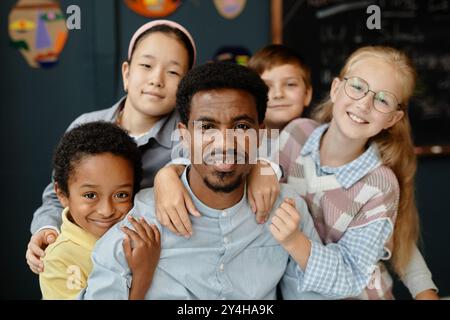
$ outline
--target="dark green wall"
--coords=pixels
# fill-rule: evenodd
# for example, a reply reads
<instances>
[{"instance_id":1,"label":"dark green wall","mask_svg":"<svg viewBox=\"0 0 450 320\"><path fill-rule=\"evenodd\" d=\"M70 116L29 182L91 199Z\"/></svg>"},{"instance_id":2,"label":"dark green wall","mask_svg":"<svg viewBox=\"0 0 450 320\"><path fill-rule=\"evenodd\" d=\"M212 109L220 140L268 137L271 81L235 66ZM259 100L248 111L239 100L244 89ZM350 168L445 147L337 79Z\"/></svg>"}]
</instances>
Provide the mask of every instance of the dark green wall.
<instances>
[{"instance_id":1,"label":"dark green wall","mask_svg":"<svg viewBox=\"0 0 450 320\"><path fill-rule=\"evenodd\" d=\"M1 118L1 164L0 168L2 216L2 246L0 260L1 288L0 299L36 299L40 297L37 277L29 271L24 256L29 237L29 226L34 210L40 203L41 192L50 179L52 149L70 122L81 113L108 107L121 96L120 63L125 56L129 39L136 28L148 20L126 9L122 0L66 0L60 1L64 10L72 3L81 6L82 18L81 30L70 31L69 38L58 66L50 70L30 69L21 55L8 45L7 24L9 11L16 1L12 0L1 0L0 5L0 52L1 70L0 74ZM197 42L200 63L207 62L221 45L245 44L252 52L270 42L269 20L269 0L249 0L246 8L242 15L231 21L221 18L210 0L188 0L169 18L187 25ZM446 229L450 222L450 205L446 198L450 179L450 158L420 160L417 187L418 201L423 223L426 257L443 294L450 295L450 253L446 247L450 242L450 233ZM400 290L400 296L407 296Z\"/></svg>"}]
</instances>

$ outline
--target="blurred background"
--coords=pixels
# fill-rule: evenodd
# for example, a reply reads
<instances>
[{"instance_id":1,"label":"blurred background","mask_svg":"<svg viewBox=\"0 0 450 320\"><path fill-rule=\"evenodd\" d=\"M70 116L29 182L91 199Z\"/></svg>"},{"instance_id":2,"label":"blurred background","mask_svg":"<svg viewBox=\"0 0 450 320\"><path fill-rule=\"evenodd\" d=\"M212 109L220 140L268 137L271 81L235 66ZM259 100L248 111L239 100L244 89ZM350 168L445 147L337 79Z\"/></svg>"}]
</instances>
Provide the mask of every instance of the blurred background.
<instances>
[{"instance_id":1,"label":"blurred background","mask_svg":"<svg viewBox=\"0 0 450 320\"><path fill-rule=\"evenodd\" d=\"M26 6L41 0L1 0L0 5L0 52L1 70L0 75L1 117L1 155L0 177L3 182L1 193L2 221L0 264L1 276L0 299L40 299L38 277L29 270L25 260L26 246L30 237L29 227L34 210L41 204L41 194L51 177L51 160L53 148L70 123L80 114L109 107L123 95L120 67L125 58L129 40L136 29L150 19L133 10L122 0L74 0L46 1L60 6L64 19L71 16L65 10L73 4L81 9L81 29L67 30L66 36L49 29L46 35L58 37L60 45L57 51L59 59L55 65L49 57L42 56L37 66L19 52L24 45L9 35L10 17L18 4ZM276 20L271 0L247 0L242 11L233 18L222 16L212 0L171 1L180 4L167 18L183 24L192 34L197 44L199 65L229 52L238 52L242 63L246 61L245 57L272 42L271 24L275 21L284 29L283 41L303 53L312 67L315 88L314 101L319 101L327 90L320 85L327 81L327 72L336 72L333 51L340 52L361 44L353 37L333 42L324 35L317 14L317 1L299 1L304 7L288 0ZM447 246L450 242L450 204L448 198L450 175L450 157L444 152L437 155L432 152L424 152L419 158L416 195L422 223L423 253L442 296L450 295L450 250ZM450 140L448 123L450 102L444 95L436 98L446 103L438 108L445 113L436 117L445 122L429 122L431 126L421 130L415 137L422 145L431 146L436 143L446 150L446 143ZM449 39L443 36L421 45L437 53L432 44L441 43L439 52L450 65ZM431 87L430 95L439 94L446 87L438 84L450 80L449 71L444 69L448 78L439 74L430 80L444 78L436 83L436 91ZM409 294L399 282L394 288L397 298L410 299ZM340 16L339 20L326 20L331 24L346 24L348 30L353 30L347 19ZM39 31L43 26L37 25L36 47L47 41ZM429 34L429 27L418 24L425 36ZM444 19L442 27L448 35L448 20ZM59 16L49 16L46 21L61 20ZM13 28L26 30L26 23ZM399 38L391 37L391 41L404 41ZM330 38L336 39L333 27ZM326 4L343 1L321 1ZM355 19L354 25L365 23ZM313 32L320 32L317 40ZM309 33L309 39L301 36ZM322 49L327 55L319 55ZM308 25L297 25L306 21ZM330 60L330 65L324 66Z\"/></svg>"}]
</instances>

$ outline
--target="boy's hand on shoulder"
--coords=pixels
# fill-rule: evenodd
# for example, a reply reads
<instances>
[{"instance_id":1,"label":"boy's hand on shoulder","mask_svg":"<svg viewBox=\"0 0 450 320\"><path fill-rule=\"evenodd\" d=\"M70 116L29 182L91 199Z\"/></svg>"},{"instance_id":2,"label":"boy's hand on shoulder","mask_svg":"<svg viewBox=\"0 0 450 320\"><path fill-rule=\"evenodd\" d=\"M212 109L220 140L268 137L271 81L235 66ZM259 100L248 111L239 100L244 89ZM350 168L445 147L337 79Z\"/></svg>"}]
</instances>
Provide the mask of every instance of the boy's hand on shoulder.
<instances>
[{"instance_id":1,"label":"boy's hand on shoulder","mask_svg":"<svg viewBox=\"0 0 450 320\"><path fill-rule=\"evenodd\" d=\"M146 288L144 291L146 292L150 286L154 272L159 261L161 248L160 233L157 227L153 224L149 225L142 216L139 220L135 220L132 216L128 216L128 219L134 228L133 230L125 226L121 228L125 235L123 245L125 256L132 273L133 281L133 286L136 282L141 286Z\"/></svg>"},{"instance_id":2,"label":"boy's hand on shoulder","mask_svg":"<svg viewBox=\"0 0 450 320\"><path fill-rule=\"evenodd\" d=\"M44 251L48 245L56 241L58 235L57 231L53 229L47 228L39 231L32 235L28 244L26 254L26 260L32 272L38 274L44 271L44 267L43 263L41 260L45 255Z\"/></svg>"}]
</instances>

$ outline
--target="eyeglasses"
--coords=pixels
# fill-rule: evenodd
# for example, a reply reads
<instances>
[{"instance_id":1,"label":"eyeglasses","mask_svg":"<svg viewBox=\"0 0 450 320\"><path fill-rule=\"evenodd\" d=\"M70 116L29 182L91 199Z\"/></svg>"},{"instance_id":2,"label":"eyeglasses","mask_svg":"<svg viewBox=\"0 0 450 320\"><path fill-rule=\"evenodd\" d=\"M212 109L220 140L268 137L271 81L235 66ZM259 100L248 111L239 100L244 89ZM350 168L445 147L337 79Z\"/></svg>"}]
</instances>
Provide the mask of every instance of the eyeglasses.
<instances>
[{"instance_id":1,"label":"eyeglasses","mask_svg":"<svg viewBox=\"0 0 450 320\"><path fill-rule=\"evenodd\" d=\"M395 95L387 91L374 91L369 89L369 85L366 81L361 78L357 77L351 77L347 78L346 77L342 78L346 81L344 88L347 96L354 100L359 100L363 98L370 92L374 93L373 100L373 105L376 110L382 113L390 113L396 110L402 105L398 103L398 100Z\"/></svg>"}]
</instances>

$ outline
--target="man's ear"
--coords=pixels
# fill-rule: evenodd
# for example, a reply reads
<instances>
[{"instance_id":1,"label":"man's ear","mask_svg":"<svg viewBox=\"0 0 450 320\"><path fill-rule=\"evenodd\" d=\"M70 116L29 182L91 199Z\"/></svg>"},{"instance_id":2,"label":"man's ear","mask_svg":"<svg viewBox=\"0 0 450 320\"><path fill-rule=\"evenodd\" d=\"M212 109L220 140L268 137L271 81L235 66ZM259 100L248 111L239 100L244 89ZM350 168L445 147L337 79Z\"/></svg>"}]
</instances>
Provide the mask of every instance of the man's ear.
<instances>
[{"instance_id":1,"label":"man's ear","mask_svg":"<svg viewBox=\"0 0 450 320\"><path fill-rule=\"evenodd\" d=\"M389 116L391 117L388 121L386 125L385 124L384 129L387 129L393 126L399 121L403 118L404 114L404 111L400 110L396 110L392 115Z\"/></svg>"},{"instance_id":2,"label":"man's ear","mask_svg":"<svg viewBox=\"0 0 450 320\"><path fill-rule=\"evenodd\" d=\"M54 189L56 194L58 198L58 199L63 206L64 208L68 207L69 202L66 194L62 191L57 182L54 182Z\"/></svg>"},{"instance_id":3,"label":"man's ear","mask_svg":"<svg viewBox=\"0 0 450 320\"><path fill-rule=\"evenodd\" d=\"M312 86L309 86L306 90L306 94L304 100L304 106L305 108L309 106L311 102L312 98L313 90Z\"/></svg>"},{"instance_id":4,"label":"man's ear","mask_svg":"<svg viewBox=\"0 0 450 320\"><path fill-rule=\"evenodd\" d=\"M341 80L339 78L335 77L332 83L330 91L330 98L333 103L334 103L340 87Z\"/></svg>"},{"instance_id":5,"label":"man's ear","mask_svg":"<svg viewBox=\"0 0 450 320\"><path fill-rule=\"evenodd\" d=\"M129 74L130 70L130 65L128 61L124 61L122 65L122 71L123 85L124 91L128 93Z\"/></svg>"}]
</instances>

